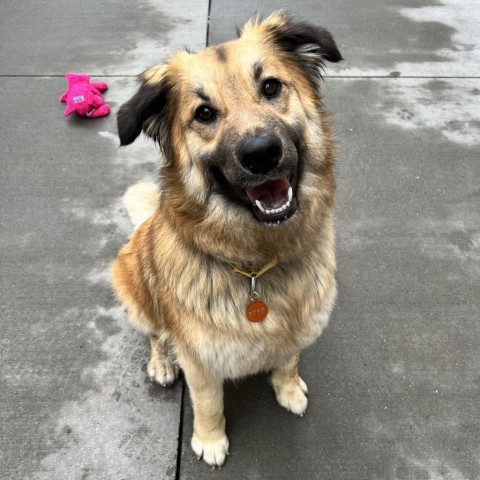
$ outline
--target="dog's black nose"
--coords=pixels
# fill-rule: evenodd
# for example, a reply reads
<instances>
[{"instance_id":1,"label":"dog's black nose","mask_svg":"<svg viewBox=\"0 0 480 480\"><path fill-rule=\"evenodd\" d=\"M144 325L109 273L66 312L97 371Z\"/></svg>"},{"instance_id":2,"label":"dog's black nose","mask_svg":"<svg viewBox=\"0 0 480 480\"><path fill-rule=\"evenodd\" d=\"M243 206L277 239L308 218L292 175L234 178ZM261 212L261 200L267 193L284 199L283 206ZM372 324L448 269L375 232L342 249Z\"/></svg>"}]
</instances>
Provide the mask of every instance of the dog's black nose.
<instances>
[{"instance_id":1,"label":"dog's black nose","mask_svg":"<svg viewBox=\"0 0 480 480\"><path fill-rule=\"evenodd\" d=\"M282 147L280 139L274 135L266 133L244 139L240 144L237 151L238 158L242 166L250 171L254 174L266 174L277 166L282 156Z\"/></svg>"}]
</instances>

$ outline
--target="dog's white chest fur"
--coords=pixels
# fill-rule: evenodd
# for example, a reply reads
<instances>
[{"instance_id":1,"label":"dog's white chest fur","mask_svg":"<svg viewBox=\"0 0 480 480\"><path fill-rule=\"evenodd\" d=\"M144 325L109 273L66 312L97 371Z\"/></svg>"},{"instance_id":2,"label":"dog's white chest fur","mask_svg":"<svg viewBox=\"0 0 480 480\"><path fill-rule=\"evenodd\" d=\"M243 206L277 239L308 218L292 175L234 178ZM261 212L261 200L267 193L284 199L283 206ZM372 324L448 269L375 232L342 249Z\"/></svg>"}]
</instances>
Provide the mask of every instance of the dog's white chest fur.
<instances>
[{"instance_id":1,"label":"dog's white chest fur","mask_svg":"<svg viewBox=\"0 0 480 480\"><path fill-rule=\"evenodd\" d=\"M321 287L313 284L302 296L301 302L295 302L300 305L300 311L293 313L285 307L289 302L283 302L282 295L274 297L269 306L269 313L263 321L256 323L248 322L245 313L248 302L248 290L239 295L218 298L218 306L210 298L209 307L211 323L206 325L204 315L200 320L191 345L201 363L209 370L224 378L235 378L271 369L310 345L317 339L326 326L335 300L336 292L334 284L326 293ZM268 303L267 297L263 298Z\"/></svg>"}]
</instances>

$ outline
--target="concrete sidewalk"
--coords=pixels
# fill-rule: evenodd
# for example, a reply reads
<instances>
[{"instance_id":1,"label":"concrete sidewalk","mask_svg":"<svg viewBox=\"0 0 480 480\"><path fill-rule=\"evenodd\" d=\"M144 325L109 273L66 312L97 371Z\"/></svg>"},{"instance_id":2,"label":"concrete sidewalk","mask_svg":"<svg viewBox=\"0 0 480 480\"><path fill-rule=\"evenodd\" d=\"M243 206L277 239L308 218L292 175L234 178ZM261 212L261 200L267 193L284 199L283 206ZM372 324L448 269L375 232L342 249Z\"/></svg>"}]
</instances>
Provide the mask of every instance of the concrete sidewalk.
<instances>
[{"instance_id":1,"label":"concrete sidewalk","mask_svg":"<svg viewBox=\"0 0 480 480\"><path fill-rule=\"evenodd\" d=\"M460 0L385 2L379 0L323 2L296 1L288 5L298 16L330 29L347 61L328 66L324 100L332 112L340 143L337 221L339 300L327 333L302 356L301 372L311 391L306 417L296 419L278 406L264 375L226 386L225 406L232 452L222 470L214 472L196 460L189 446L192 423L190 401L181 380L169 391L153 386L146 378L147 343L140 334L132 330L111 295L107 267L132 231L119 199L130 184L156 175L156 149L143 139L127 149L118 149L114 113L135 89L134 75L159 62L182 44L196 50L232 38L235 28L257 10L267 13L286 4L270 1L258 3L227 0L167 2L156 0L125 2L19 2L0 4L1 205L0 210L0 360L0 479L229 479L480 480L480 31L480 2ZM63 105L58 101L67 71L82 71L109 82L108 100L114 114L94 121L63 117Z\"/></svg>"}]
</instances>

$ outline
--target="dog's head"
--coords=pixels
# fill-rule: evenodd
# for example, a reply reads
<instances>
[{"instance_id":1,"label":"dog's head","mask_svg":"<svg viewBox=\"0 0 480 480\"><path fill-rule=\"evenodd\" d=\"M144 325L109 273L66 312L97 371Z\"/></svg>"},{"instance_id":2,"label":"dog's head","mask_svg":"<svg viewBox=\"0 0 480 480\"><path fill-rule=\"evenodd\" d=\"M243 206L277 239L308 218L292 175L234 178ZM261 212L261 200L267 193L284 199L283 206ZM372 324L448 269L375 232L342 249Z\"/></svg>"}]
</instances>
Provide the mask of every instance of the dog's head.
<instances>
[{"instance_id":1,"label":"dog's head","mask_svg":"<svg viewBox=\"0 0 480 480\"><path fill-rule=\"evenodd\" d=\"M166 65L151 68L139 76L140 88L133 98L121 107L117 118L121 145L131 144L142 131L160 145L167 160L165 188L174 187L182 192L184 202L189 201L197 208L212 208L212 196L221 202L223 215L232 211L262 226L281 225L302 208L301 184L306 171L321 172L327 162L326 145L329 141L325 117L321 106L319 89L324 61L339 62L342 57L330 33L324 29L296 21L285 12L276 12L263 21L252 19L245 26L236 40L206 49L196 55L183 50L171 58Z\"/></svg>"}]
</instances>

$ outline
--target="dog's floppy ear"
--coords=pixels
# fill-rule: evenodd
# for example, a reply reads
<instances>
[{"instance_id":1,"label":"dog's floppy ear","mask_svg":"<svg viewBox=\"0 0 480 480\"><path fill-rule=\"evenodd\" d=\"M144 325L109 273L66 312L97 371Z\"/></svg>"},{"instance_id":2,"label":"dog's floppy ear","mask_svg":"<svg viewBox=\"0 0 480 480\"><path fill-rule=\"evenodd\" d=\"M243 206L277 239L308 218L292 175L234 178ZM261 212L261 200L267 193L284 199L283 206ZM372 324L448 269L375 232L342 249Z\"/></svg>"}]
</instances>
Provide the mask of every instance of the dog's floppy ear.
<instances>
[{"instance_id":1,"label":"dog's floppy ear","mask_svg":"<svg viewBox=\"0 0 480 480\"><path fill-rule=\"evenodd\" d=\"M166 78L167 66L160 66L158 67L153 67L141 74L138 78L140 85L139 89L135 95L126 103L121 107L117 115L117 124L120 141L122 146L131 144L140 134L142 130L149 136L159 143L163 149L166 139L164 128L164 124L168 123L163 121L167 110L167 100L169 88Z\"/></svg>"},{"instance_id":2,"label":"dog's floppy ear","mask_svg":"<svg viewBox=\"0 0 480 480\"><path fill-rule=\"evenodd\" d=\"M294 59L305 72L313 83L317 84L320 79L325 60L332 62L338 62L344 60L330 32L323 28L302 21L298 21L290 14L284 11L277 11L272 14L261 23L260 28L266 32L267 38L285 52L293 56Z\"/></svg>"}]
</instances>

